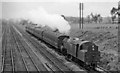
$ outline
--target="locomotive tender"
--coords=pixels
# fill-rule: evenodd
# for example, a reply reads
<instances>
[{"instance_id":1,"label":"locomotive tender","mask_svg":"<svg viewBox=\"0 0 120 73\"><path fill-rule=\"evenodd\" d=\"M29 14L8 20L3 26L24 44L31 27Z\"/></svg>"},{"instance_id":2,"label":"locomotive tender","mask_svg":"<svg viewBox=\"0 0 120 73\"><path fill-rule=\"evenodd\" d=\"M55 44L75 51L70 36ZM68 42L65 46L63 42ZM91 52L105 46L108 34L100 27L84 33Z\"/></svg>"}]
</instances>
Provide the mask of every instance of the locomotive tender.
<instances>
[{"instance_id":1,"label":"locomotive tender","mask_svg":"<svg viewBox=\"0 0 120 73\"><path fill-rule=\"evenodd\" d=\"M77 59L85 63L90 66L95 67L97 66L100 60L100 52L98 50L98 46L91 42L87 41L80 40L76 40L72 38L69 36L62 34L58 32L55 32L48 30L40 28L40 29L35 28L27 26L26 29L27 32L33 35L49 44L55 47L56 50L62 54L68 59L70 60L74 58L75 59Z\"/></svg>"}]
</instances>

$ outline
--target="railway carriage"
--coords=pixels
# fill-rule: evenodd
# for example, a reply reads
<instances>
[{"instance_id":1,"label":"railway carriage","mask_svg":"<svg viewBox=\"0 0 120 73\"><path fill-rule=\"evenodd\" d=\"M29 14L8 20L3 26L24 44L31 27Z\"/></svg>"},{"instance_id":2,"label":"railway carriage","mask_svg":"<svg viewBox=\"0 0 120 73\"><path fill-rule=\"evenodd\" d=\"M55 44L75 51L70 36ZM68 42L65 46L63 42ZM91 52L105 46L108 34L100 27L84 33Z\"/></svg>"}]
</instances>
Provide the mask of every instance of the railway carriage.
<instances>
[{"instance_id":1,"label":"railway carriage","mask_svg":"<svg viewBox=\"0 0 120 73\"><path fill-rule=\"evenodd\" d=\"M53 46L60 52L62 52L63 51L64 53L64 49L62 48L63 46L63 42L62 42L64 38L69 38L69 36L61 34L62 33L57 33L50 30L49 31L45 29L47 28L43 28L37 29L38 28L35 29L27 26L26 29L26 31L33 35L39 39L39 38L49 44Z\"/></svg>"},{"instance_id":2,"label":"railway carriage","mask_svg":"<svg viewBox=\"0 0 120 73\"><path fill-rule=\"evenodd\" d=\"M38 38L43 39L42 37L44 36L42 34L44 30L41 29L37 30L37 28L35 29L31 27L28 27L27 25L26 30L27 32L33 35Z\"/></svg>"},{"instance_id":3,"label":"railway carriage","mask_svg":"<svg viewBox=\"0 0 120 73\"><path fill-rule=\"evenodd\" d=\"M50 44L51 45L57 48L58 48L57 44L58 46L58 38L60 34L57 33L57 34L53 32L49 31L44 31L43 34L43 40Z\"/></svg>"},{"instance_id":4,"label":"railway carriage","mask_svg":"<svg viewBox=\"0 0 120 73\"><path fill-rule=\"evenodd\" d=\"M44 31L43 34L43 40L45 41L56 48L59 52L62 52L63 50L62 46L63 48L63 42L62 42L64 38L69 38L69 36L63 35L61 33L57 33L52 31Z\"/></svg>"}]
</instances>

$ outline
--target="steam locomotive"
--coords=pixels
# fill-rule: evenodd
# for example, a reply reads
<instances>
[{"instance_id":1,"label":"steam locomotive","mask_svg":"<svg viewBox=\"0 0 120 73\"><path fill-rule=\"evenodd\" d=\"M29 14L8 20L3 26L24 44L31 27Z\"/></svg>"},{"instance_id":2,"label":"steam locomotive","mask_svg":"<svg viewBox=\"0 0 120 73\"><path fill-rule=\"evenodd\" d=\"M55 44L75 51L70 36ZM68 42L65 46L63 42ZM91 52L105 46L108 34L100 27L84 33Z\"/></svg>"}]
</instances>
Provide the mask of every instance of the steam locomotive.
<instances>
[{"instance_id":1,"label":"steam locomotive","mask_svg":"<svg viewBox=\"0 0 120 73\"><path fill-rule=\"evenodd\" d=\"M97 66L100 60L100 51L98 51L98 46L92 42L81 40L74 39L67 35L59 33L60 32L55 32L45 29L39 28L39 29L27 26L26 27L26 31L31 34L40 39L51 45L55 47L55 51L56 50L66 57L66 58L70 60L75 59L79 60L90 66L95 67Z\"/></svg>"}]
</instances>

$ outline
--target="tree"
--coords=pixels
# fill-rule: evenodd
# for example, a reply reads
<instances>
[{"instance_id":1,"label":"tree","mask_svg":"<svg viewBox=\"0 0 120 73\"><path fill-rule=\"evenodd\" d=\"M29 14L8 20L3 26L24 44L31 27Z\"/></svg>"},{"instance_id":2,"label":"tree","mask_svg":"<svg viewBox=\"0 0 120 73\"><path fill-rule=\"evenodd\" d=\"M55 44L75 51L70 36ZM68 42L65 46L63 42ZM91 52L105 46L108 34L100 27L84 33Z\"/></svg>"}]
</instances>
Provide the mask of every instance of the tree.
<instances>
[{"instance_id":1,"label":"tree","mask_svg":"<svg viewBox=\"0 0 120 73\"><path fill-rule=\"evenodd\" d=\"M118 11L118 9L114 7L113 7L111 11L110 12L112 16L113 17L111 17L112 19L113 25L116 18Z\"/></svg>"},{"instance_id":2,"label":"tree","mask_svg":"<svg viewBox=\"0 0 120 73\"><path fill-rule=\"evenodd\" d=\"M94 16L92 12L91 14L90 14L92 18L91 19L92 22L98 23L99 21L99 23L102 22L102 18L100 14L95 14Z\"/></svg>"},{"instance_id":3,"label":"tree","mask_svg":"<svg viewBox=\"0 0 120 73\"><path fill-rule=\"evenodd\" d=\"M92 18L91 17L91 21L97 23L97 16L95 14L94 16L92 12L91 14L90 14Z\"/></svg>"}]
</instances>

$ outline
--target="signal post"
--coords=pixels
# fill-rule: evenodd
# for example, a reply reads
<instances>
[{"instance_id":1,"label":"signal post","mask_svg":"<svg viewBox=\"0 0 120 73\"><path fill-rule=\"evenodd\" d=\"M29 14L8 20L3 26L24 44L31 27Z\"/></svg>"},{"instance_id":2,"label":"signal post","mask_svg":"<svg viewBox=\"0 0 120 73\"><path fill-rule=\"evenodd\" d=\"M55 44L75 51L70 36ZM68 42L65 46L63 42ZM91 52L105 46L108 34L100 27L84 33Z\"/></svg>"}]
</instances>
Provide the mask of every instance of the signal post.
<instances>
[{"instance_id":1,"label":"signal post","mask_svg":"<svg viewBox=\"0 0 120 73\"><path fill-rule=\"evenodd\" d=\"M80 3L79 6L79 11L80 9L79 13L80 11L79 18L79 29L83 29L83 3Z\"/></svg>"}]
</instances>

